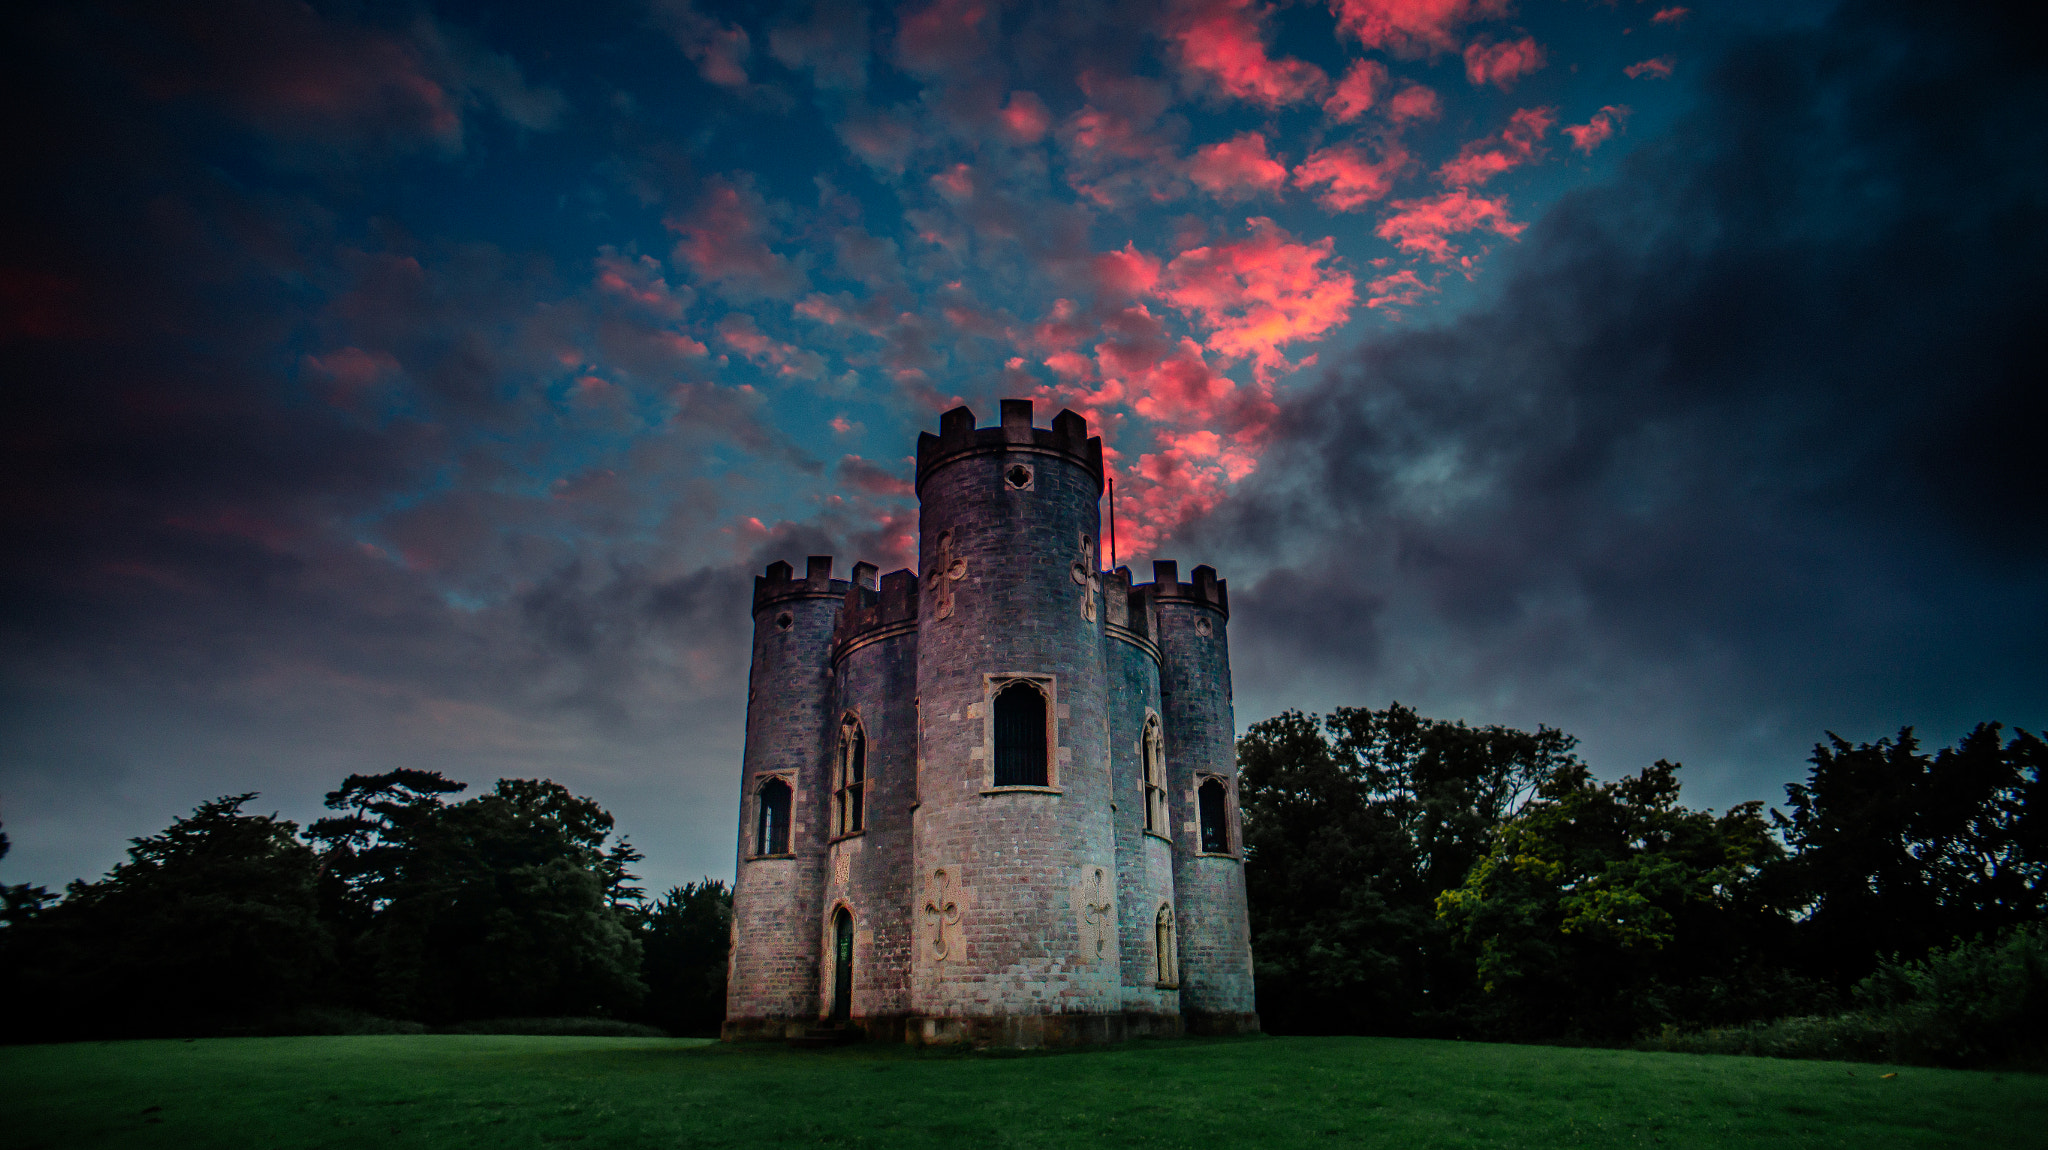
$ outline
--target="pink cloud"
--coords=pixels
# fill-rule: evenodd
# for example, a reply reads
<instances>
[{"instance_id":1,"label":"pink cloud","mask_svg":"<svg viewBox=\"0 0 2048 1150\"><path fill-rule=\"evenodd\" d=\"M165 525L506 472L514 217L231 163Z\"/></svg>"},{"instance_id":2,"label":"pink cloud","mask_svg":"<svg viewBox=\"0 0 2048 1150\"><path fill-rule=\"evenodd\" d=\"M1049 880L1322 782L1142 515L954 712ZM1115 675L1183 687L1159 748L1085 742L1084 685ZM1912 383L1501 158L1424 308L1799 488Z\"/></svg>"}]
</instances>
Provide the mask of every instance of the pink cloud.
<instances>
[{"instance_id":1,"label":"pink cloud","mask_svg":"<svg viewBox=\"0 0 2048 1150\"><path fill-rule=\"evenodd\" d=\"M1511 7L1511 0L1329 0L1340 32L1354 37L1367 48L1381 49L1406 59L1456 50L1460 29L1473 22L1506 17Z\"/></svg>"},{"instance_id":2,"label":"pink cloud","mask_svg":"<svg viewBox=\"0 0 2048 1150\"><path fill-rule=\"evenodd\" d=\"M1098 206L1114 209L1136 199L1166 202L1187 193L1174 140L1184 123L1160 123L1172 100L1172 92L1163 82L1086 70L1077 79L1089 102L1062 124L1059 137L1067 158L1066 180L1075 191Z\"/></svg>"},{"instance_id":3,"label":"pink cloud","mask_svg":"<svg viewBox=\"0 0 2048 1150\"><path fill-rule=\"evenodd\" d=\"M1435 287L1422 281L1413 269L1403 269L1372 279L1365 285L1366 305L1369 309L1385 308L1390 311L1413 304L1424 294L1438 291Z\"/></svg>"},{"instance_id":4,"label":"pink cloud","mask_svg":"<svg viewBox=\"0 0 2048 1150\"><path fill-rule=\"evenodd\" d=\"M1082 317L1079 310L1071 299L1057 299L1050 314L1032 327L1032 339L1040 350L1064 351L1073 348L1097 331L1096 325ZM1151 260L1151 275L1141 288L1126 290L1120 293L1127 297L1149 291L1158 274L1158 260ZM1136 256L1135 248L1127 244L1126 251Z\"/></svg>"},{"instance_id":5,"label":"pink cloud","mask_svg":"<svg viewBox=\"0 0 2048 1150\"><path fill-rule=\"evenodd\" d=\"M1159 279L1162 261L1136 249L1133 242L1128 241L1123 250L1098 254L1095 258L1093 268L1095 280L1101 295L1119 298L1131 298L1150 293Z\"/></svg>"},{"instance_id":6,"label":"pink cloud","mask_svg":"<svg viewBox=\"0 0 2048 1150\"><path fill-rule=\"evenodd\" d=\"M1381 62L1361 59L1351 64L1331 95L1322 105L1326 115L1336 122L1347 123L1355 121L1373 106L1387 90L1390 80L1388 69Z\"/></svg>"},{"instance_id":7,"label":"pink cloud","mask_svg":"<svg viewBox=\"0 0 2048 1150\"><path fill-rule=\"evenodd\" d=\"M742 299L760 296L787 297L806 287L805 273L767 245L767 205L749 185L714 176L705 181L704 190L688 218L667 220L667 226L679 236L674 255L679 262L686 263L700 280L715 284L726 294Z\"/></svg>"},{"instance_id":8,"label":"pink cloud","mask_svg":"<svg viewBox=\"0 0 2048 1150\"><path fill-rule=\"evenodd\" d=\"M875 496L896 497L908 496L914 493L913 483L902 476L897 469L865 460L860 455L848 454L842 457L837 467L840 482L862 493Z\"/></svg>"},{"instance_id":9,"label":"pink cloud","mask_svg":"<svg viewBox=\"0 0 2048 1150\"><path fill-rule=\"evenodd\" d=\"M925 6L900 16L896 47L898 57L910 70L930 75L945 74L961 71L985 54L980 29L989 12L981 0L933 0Z\"/></svg>"},{"instance_id":10,"label":"pink cloud","mask_svg":"<svg viewBox=\"0 0 2048 1150\"><path fill-rule=\"evenodd\" d=\"M1658 79L1668 78L1672 75L1675 67L1675 57L1663 56L1642 61L1624 68L1625 75L1632 80L1646 75Z\"/></svg>"},{"instance_id":11,"label":"pink cloud","mask_svg":"<svg viewBox=\"0 0 2048 1150\"><path fill-rule=\"evenodd\" d=\"M322 356L304 355L300 361L303 368L326 379L330 385L328 401L338 407L347 408L382 381L396 375L400 369L398 361L389 353L346 346Z\"/></svg>"},{"instance_id":12,"label":"pink cloud","mask_svg":"<svg viewBox=\"0 0 2048 1150\"><path fill-rule=\"evenodd\" d=\"M1321 186L1325 189L1316 195L1317 204L1332 212L1350 211L1389 195L1395 182L1413 163L1409 153L1396 143L1385 143L1375 151L1358 144L1342 144L1316 149L1294 170L1293 181L1296 187L1307 189Z\"/></svg>"},{"instance_id":13,"label":"pink cloud","mask_svg":"<svg viewBox=\"0 0 2048 1150\"><path fill-rule=\"evenodd\" d=\"M1545 108L1519 110L1512 115L1510 124L1497 135L1468 142L1452 160L1446 162L1436 173L1440 181L1452 187L1476 187L1505 172L1530 162L1544 153L1539 143L1556 121L1555 111Z\"/></svg>"},{"instance_id":14,"label":"pink cloud","mask_svg":"<svg viewBox=\"0 0 2048 1150\"><path fill-rule=\"evenodd\" d=\"M1287 168L1268 156L1265 136L1255 131L1246 131L1229 140L1201 147L1189 162L1188 175L1193 182L1219 200L1229 201L1246 199L1258 194L1276 194L1287 180Z\"/></svg>"},{"instance_id":15,"label":"pink cloud","mask_svg":"<svg viewBox=\"0 0 2048 1150\"><path fill-rule=\"evenodd\" d=\"M1543 67L1546 59L1544 49L1531 37L1525 36L1518 40L1495 43L1475 41L1465 48L1463 56L1468 80L1477 87L1492 84L1504 92L1511 90L1517 80Z\"/></svg>"},{"instance_id":16,"label":"pink cloud","mask_svg":"<svg viewBox=\"0 0 2048 1150\"><path fill-rule=\"evenodd\" d=\"M1681 22L1691 14L1691 9L1682 6L1659 9L1651 18L1652 23L1661 24L1675 24Z\"/></svg>"},{"instance_id":17,"label":"pink cloud","mask_svg":"<svg viewBox=\"0 0 2048 1150\"><path fill-rule=\"evenodd\" d=\"M724 23L697 11L688 0L656 0L652 7L657 18L669 31L686 56L696 67L701 78L714 85L730 88L745 87L749 81L744 65L751 48L749 35L736 25Z\"/></svg>"},{"instance_id":18,"label":"pink cloud","mask_svg":"<svg viewBox=\"0 0 2048 1150\"><path fill-rule=\"evenodd\" d=\"M1608 105L1603 107L1584 125L1567 125L1562 128L1563 133L1572 139L1572 148L1588 155L1616 133L1631 111L1627 106Z\"/></svg>"},{"instance_id":19,"label":"pink cloud","mask_svg":"<svg viewBox=\"0 0 2048 1150\"><path fill-rule=\"evenodd\" d=\"M815 380L824 374L824 361L819 355L795 345L777 340L758 330L751 316L736 312L727 315L718 325L718 335L721 341L737 350L756 366L782 377Z\"/></svg>"},{"instance_id":20,"label":"pink cloud","mask_svg":"<svg viewBox=\"0 0 2048 1150\"><path fill-rule=\"evenodd\" d=\"M999 114L999 121L1006 135L1012 142L1020 144L1035 144L1045 136L1051 125L1051 114L1041 98L1031 91L1013 91Z\"/></svg>"},{"instance_id":21,"label":"pink cloud","mask_svg":"<svg viewBox=\"0 0 2048 1150\"><path fill-rule=\"evenodd\" d=\"M1508 216L1505 197L1485 197L1460 189L1430 197L1398 201L1391 205L1394 211L1375 228L1375 233L1408 254L1420 254L1440 263L1452 261L1460 251L1447 237L1474 231L1487 231L1512 240L1527 227Z\"/></svg>"},{"instance_id":22,"label":"pink cloud","mask_svg":"<svg viewBox=\"0 0 2048 1150\"><path fill-rule=\"evenodd\" d=\"M1419 84L1407 83L1389 100L1387 114L1390 121L1397 125L1412 122L1436 119L1440 114L1440 102L1437 93L1431 88Z\"/></svg>"},{"instance_id":23,"label":"pink cloud","mask_svg":"<svg viewBox=\"0 0 2048 1150\"><path fill-rule=\"evenodd\" d=\"M598 288L607 295L633 305L660 318L670 320L680 319L689 301L689 288L672 289L662 273L661 265L651 256L623 257L607 246L596 260Z\"/></svg>"},{"instance_id":24,"label":"pink cloud","mask_svg":"<svg viewBox=\"0 0 2048 1150\"><path fill-rule=\"evenodd\" d=\"M1251 359L1262 376L1288 366L1279 350L1289 343L1315 339L1347 320L1355 300L1355 279L1350 273L1330 266L1335 242L1330 238L1302 245L1268 218L1247 220L1251 235L1244 240L1192 249L1177 256L1166 268L1157 295L1211 330L1203 346L1219 356Z\"/></svg>"},{"instance_id":25,"label":"pink cloud","mask_svg":"<svg viewBox=\"0 0 2048 1150\"><path fill-rule=\"evenodd\" d=\"M1262 26L1269 10L1254 0L1184 0L1170 17L1165 35L1184 69L1231 97L1274 108L1318 98L1329 84L1326 74L1314 64L1291 58L1274 59L1269 55Z\"/></svg>"}]
</instances>

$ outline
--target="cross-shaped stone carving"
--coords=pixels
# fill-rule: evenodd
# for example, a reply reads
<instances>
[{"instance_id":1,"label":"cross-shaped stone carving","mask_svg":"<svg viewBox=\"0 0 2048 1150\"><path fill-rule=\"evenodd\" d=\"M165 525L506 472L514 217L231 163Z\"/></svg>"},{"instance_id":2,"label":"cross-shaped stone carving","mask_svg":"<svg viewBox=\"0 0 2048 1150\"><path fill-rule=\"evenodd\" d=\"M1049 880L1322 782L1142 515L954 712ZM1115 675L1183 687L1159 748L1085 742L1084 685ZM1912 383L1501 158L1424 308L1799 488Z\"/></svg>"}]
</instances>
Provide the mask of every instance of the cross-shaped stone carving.
<instances>
[{"instance_id":1,"label":"cross-shaped stone carving","mask_svg":"<svg viewBox=\"0 0 2048 1150\"><path fill-rule=\"evenodd\" d=\"M950 892L950 877L945 869L941 868L934 871L929 894L922 911L932 930L931 943L934 960L942 962L948 958L950 949L947 928L957 926L961 918L960 912Z\"/></svg>"},{"instance_id":2,"label":"cross-shaped stone carving","mask_svg":"<svg viewBox=\"0 0 2048 1150\"><path fill-rule=\"evenodd\" d=\"M952 584L964 576L967 566L965 558L955 558L952 553L952 530L941 531L938 538L935 557L925 576L927 591L931 595L935 620L949 618L954 611L954 598Z\"/></svg>"},{"instance_id":3,"label":"cross-shaped stone carving","mask_svg":"<svg viewBox=\"0 0 2048 1150\"><path fill-rule=\"evenodd\" d=\"M1080 915L1080 931L1083 962L1101 962L1107 957L1107 948L1113 929L1113 909L1106 881L1106 871L1098 866L1085 875L1075 892L1075 902Z\"/></svg>"},{"instance_id":4,"label":"cross-shaped stone carving","mask_svg":"<svg viewBox=\"0 0 2048 1150\"><path fill-rule=\"evenodd\" d=\"M1070 575L1074 582L1083 587L1081 613L1085 621L1094 622L1097 616L1096 597L1100 590L1100 578L1093 570L1092 539L1085 533L1080 536L1080 557L1073 561L1070 567Z\"/></svg>"}]
</instances>

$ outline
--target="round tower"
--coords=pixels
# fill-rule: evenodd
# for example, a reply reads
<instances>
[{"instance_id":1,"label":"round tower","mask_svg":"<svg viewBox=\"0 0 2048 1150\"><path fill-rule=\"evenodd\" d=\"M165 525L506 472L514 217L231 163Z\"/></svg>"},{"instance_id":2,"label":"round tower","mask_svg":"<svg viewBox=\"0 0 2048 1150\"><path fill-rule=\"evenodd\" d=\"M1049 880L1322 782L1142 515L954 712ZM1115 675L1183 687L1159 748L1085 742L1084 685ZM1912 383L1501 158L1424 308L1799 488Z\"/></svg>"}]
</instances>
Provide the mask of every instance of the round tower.
<instances>
[{"instance_id":1,"label":"round tower","mask_svg":"<svg viewBox=\"0 0 2048 1150\"><path fill-rule=\"evenodd\" d=\"M1194 568L1192 583L1179 582L1176 562L1154 562L1155 583L1149 588L1162 664L1161 693L1165 723L1169 801L1174 827L1174 887L1179 915L1182 1013L1189 1033L1237 1033L1257 1030L1237 785L1234 721L1227 635L1227 587L1207 565Z\"/></svg>"},{"instance_id":2,"label":"round tower","mask_svg":"<svg viewBox=\"0 0 2048 1150\"><path fill-rule=\"evenodd\" d=\"M1121 1023L1117 874L1108 750L1103 601L1098 559L1101 446L1078 415L1063 410L1049 430L1033 427L1030 401L1004 400L999 427L977 429L965 406L943 414L939 436L920 435L916 484L921 503L917 675L921 755L914 842L912 1040L973 1040L1015 1045L1105 1037Z\"/></svg>"},{"instance_id":3,"label":"round tower","mask_svg":"<svg viewBox=\"0 0 2048 1150\"><path fill-rule=\"evenodd\" d=\"M833 697L830 660L835 625L850 584L832 579L830 556L811 556L804 579L795 579L788 562L773 563L756 582L753 613L755 626L744 754L725 1038L774 1037L799 1033L818 1018L821 936L815 928L823 893L830 798L826 731Z\"/></svg>"}]
</instances>

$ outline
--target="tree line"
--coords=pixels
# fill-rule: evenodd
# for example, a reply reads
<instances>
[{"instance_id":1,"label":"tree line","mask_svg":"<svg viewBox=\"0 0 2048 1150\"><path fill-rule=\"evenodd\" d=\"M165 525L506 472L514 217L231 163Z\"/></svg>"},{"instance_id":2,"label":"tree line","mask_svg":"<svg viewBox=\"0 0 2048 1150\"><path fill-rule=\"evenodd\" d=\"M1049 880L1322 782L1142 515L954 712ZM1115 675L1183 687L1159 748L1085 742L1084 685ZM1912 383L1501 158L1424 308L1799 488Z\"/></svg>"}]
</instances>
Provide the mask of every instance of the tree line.
<instances>
[{"instance_id":1,"label":"tree line","mask_svg":"<svg viewBox=\"0 0 2048 1150\"><path fill-rule=\"evenodd\" d=\"M1981 1015L1975 1037L1944 1034L1956 1057L2010 1055L2048 1031L2048 778L2048 746L2032 734L1983 723L1953 746L1925 752L1911 729L1859 746L1834 737L1815 748L1805 781L1789 785L1783 812L1754 800L1714 814L1681 806L1677 764L1663 761L1610 783L1594 779L1566 733L1435 721L1397 703L1382 711L1341 707L1325 717L1290 711L1254 725L1239 744L1240 787L1259 1012L1268 1031L1612 1042L1677 1031L1753 1027L1792 1017Z\"/></svg>"},{"instance_id":2,"label":"tree line","mask_svg":"<svg viewBox=\"0 0 2048 1150\"><path fill-rule=\"evenodd\" d=\"M547 780L501 779L489 792L458 801L467 785L427 770L350 776L325 801L332 814L301 830L291 821L244 811L254 792L207 801L159 834L133 840L127 859L97 882L73 882L59 898L36 886L0 887L0 974L8 991L7 1038L38 1039L342 1029L393 1019L430 1026L509 1018L601 1018L648 1024L679 1034L715 1033L723 1013L731 895L723 882L691 883L649 900L631 869L641 858L600 805Z\"/></svg>"}]
</instances>

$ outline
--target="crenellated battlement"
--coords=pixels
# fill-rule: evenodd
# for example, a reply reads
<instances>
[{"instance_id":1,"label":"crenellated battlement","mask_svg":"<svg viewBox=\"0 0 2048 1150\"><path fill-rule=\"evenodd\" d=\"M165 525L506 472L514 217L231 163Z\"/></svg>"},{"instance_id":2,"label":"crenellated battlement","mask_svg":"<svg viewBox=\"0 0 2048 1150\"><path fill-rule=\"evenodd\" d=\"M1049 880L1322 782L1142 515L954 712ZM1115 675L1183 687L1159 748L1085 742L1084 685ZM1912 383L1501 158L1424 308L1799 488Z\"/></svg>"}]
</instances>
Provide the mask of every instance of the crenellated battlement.
<instances>
[{"instance_id":1,"label":"crenellated battlement","mask_svg":"<svg viewBox=\"0 0 2048 1150\"><path fill-rule=\"evenodd\" d=\"M781 601L804 598L827 598L844 596L853 585L850 581L832 579L833 556L808 556L806 575L801 579L795 578L792 566L788 562L779 560L768 565L763 576L756 576L752 610L759 612L762 608Z\"/></svg>"},{"instance_id":2,"label":"crenellated battlement","mask_svg":"<svg viewBox=\"0 0 2048 1150\"><path fill-rule=\"evenodd\" d=\"M875 565L864 562L856 565L852 584L845 593L843 604L834 629L832 646L835 661L867 638L913 628L917 622L919 606L918 581L914 571L903 569L882 576L877 583Z\"/></svg>"},{"instance_id":3,"label":"crenellated battlement","mask_svg":"<svg viewBox=\"0 0 2048 1150\"><path fill-rule=\"evenodd\" d=\"M1228 618L1229 612L1226 580L1219 579L1213 567L1204 564L1193 569L1191 582L1183 583L1178 580L1178 565L1176 561L1160 560L1154 562L1154 583L1131 586L1132 596L1149 595L1153 601L1186 601L1214 608ZM1128 580L1128 567L1119 569Z\"/></svg>"},{"instance_id":4,"label":"crenellated battlement","mask_svg":"<svg viewBox=\"0 0 2048 1150\"><path fill-rule=\"evenodd\" d=\"M918 440L916 486L921 495L927 474L943 464L975 455L1023 452L1063 456L1081 464L1094 478L1098 495L1104 486L1101 438L1089 436L1086 419L1070 410L1062 410L1054 419L1050 430L1033 426L1033 401L1002 399L999 425L977 429L973 410L963 405L941 415L940 434L921 433Z\"/></svg>"}]
</instances>

